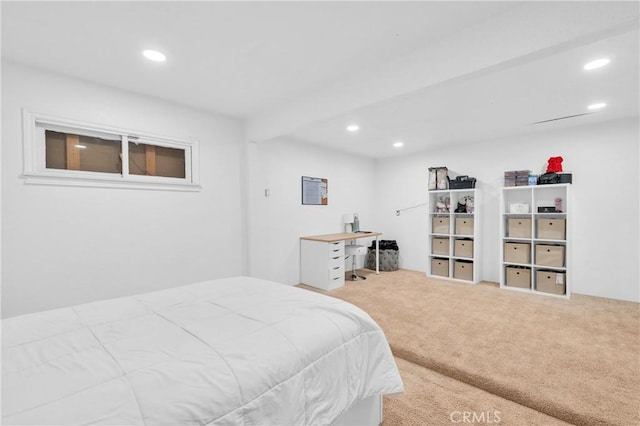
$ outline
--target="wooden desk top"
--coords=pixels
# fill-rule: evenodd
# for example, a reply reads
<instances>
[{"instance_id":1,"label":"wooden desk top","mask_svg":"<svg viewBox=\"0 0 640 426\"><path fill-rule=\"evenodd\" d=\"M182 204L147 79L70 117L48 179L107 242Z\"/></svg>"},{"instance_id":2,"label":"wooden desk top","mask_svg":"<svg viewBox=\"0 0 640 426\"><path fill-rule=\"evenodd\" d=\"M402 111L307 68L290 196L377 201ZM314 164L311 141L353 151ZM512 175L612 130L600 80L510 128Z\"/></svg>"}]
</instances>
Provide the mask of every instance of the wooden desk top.
<instances>
[{"instance_id":1,"label":"wooden desk top","mask_svg":"<svg viewBox=\"0 0 640 426\"><path fill-rule=\"evenodd\" d=\"M328 234L312 236L299 237L303 240L308 240L324 242L333 242L351 240L370 237L375 237L383 234L379 232L370 232L366 233L342 233Z\"/></svg>"}]
</instances>

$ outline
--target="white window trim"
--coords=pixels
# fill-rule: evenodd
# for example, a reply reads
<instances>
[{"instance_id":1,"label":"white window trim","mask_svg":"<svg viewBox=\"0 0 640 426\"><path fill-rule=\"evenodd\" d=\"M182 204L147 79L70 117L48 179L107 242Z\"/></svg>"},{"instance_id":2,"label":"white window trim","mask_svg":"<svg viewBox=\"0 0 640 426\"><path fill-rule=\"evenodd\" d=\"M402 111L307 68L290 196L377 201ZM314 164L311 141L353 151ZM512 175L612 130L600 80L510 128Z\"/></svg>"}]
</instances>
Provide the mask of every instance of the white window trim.
<instances>
[{"instance_id":1,"label":"white window trim","mask_svg":"<svg viewBox=\"0 0 640 426\"><path fill-rule=\"evenodd\" d=\"M36 113L23 109L23 175L26 184L118 188L184 191L200 191L201 187L199 183L199 145L198 141L154 135L137 131L88 123ZM42 160L38 158L40 148L36 128L40 125L44 125L50 128L68 129L67 131L77 131L82 134L87 132L118 137L127 148L122 150L123 155L122 162L123 166L122 175L96 172L46 169ZM128 172L128 142L130 137L135 137L138 142L174 148L184 149L189 159L185 158L185 179L154 176L133 175Z\"/></svg>"}]
</instances>

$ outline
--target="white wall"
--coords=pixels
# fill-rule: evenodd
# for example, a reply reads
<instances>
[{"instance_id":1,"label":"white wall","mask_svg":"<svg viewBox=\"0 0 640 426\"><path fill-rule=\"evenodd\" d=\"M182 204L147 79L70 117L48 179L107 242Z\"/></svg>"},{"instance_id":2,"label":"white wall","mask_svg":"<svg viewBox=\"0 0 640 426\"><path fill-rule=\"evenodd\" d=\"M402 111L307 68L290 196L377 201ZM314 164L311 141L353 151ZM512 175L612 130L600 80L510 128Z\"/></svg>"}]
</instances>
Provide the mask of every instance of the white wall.
<instances>
[{"instance_id":1,"label":"white wall","mask_svg":"<svg viewBox=\"0 0 640 426\"><path fill-rule=\"evenodd\" d=\"M573 200L573 251L572 292L577 293L640 302L639 273L638 260L640 256L638 236L639 232L639 122L636 118L609 122L599 125L588 125L436 150L417 156L379 160L376 165L376 204L384 208L376 208L375 224L389 238L399 240L401 268L426 271L427 223L426 208L415 209L396 217L394 210L425 202L427 194L427 168L434 166L447 166L452 174L466 174L476 177L483 192L482 248L484 280L499 281L499 199L505 170L529 169L540 172L550 156L562 155L564 170L573 172L572 196Z\"/></svg>"},{"instance_id":2,"label":"white wall","mask_svg":"<svg viewBox=\"0 0 640 426\"><path fill-rule=\"evenodd\" d=\"M638 274L639 243L638 142L638 120L624 120L436 150L419 155L375 161L289 139L244 144L242 123L232 119L4 62L2 80L2 317L158 289L206 279L244 273L293 285L299 282L299 236L343 231L342 213L358 212L362 228L382 231L384 238L398 240L402 268L426 270L427 218L424 206L395 216L396 210L423 203L426 198L427 167L445 165L452 171L477 177L484 193L483 248L483 279L497 281L499 276L498 202L504 169L541 169L549 156L563 155L565 169L574 173L573 197L574 221L573 292L584 294L639 301ZM22 174L21 111L22 107L52 115L200 141L202 191L196 193L23 185ZM302 175L329 178L329 206L301 206L300 179ZM603 218L613 218L607 227L601 226ZM271 196L263 196L267 187Z\"/></svg>"},{"instance_id":3,"label":"white wall","mask_svg":"<svg viewBox=\"0 0 640 426\"><path fill-rule=\"evenodd\" d=\"M291 285L299 283L299 240L300 236L343 232L342 213L358 213L362 230L374 229L373 209L374 189L374 164L373 160L322 148L296 140L278 139L262 143L249 143L248 151L249 159L249 267L250 275ZM328 179L328 206L301 205L301 179L302 175ZM271 196L265 198L264 191L268 187ZM367 238L363 244L370 244Z\"/></svg>"},{"instance_id":4,"label":"white wall","mask_svg":"<svg viewBox=\"0 0 640 426\"><path fill-rule=\"evenodd\" d=\"M2 315L6 317L18 314L159 289L212 278L241 274L244 256L240 164L244 130L241 122L164 102L4 62L2 72ZM23 107L40 113L174 137L199 140L202 192L182 192L25 185L21 178L22 160L21 111Z\"/></svg>"}]
</instances>

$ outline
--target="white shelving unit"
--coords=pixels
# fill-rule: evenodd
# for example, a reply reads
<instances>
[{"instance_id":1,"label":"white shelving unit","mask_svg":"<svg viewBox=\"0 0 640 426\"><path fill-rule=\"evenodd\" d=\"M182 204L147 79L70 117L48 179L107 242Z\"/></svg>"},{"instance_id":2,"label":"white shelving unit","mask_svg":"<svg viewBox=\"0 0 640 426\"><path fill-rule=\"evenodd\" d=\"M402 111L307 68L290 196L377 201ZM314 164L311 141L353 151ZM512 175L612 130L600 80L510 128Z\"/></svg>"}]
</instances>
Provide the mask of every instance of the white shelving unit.
<instances>
[{"instance_id":1,"label":"white shelving unit","mask_svg":"<svg viewBox=\"0 0 640 426\"><path fill-rule=\"evenodd\" d=\"M429 190L428 201L429 220L428 252L429 260L427 268L427 276L450 279L475 284L479 282L481 275L480 220L481 194L477 188L473 189ZM459 202L470 197L473 201L473 208L468 212L456 212ZM450 200L448 205L441 203L446 199Z\"/></svg>"},{"instance_id":2,"label":"white shelving unit","mask_svg":"<svg viewBox=\"0 0 640 426\"><path fill-rule=\"evenodd\" d=\"M501 208L500 233L501 237L500 252L501 288L512 290L565 298L569 298L571 293L571 184L566 184L504 187L501 193ZM541 213L538 208L547 208Z\"/></svg>"}]
</instances>

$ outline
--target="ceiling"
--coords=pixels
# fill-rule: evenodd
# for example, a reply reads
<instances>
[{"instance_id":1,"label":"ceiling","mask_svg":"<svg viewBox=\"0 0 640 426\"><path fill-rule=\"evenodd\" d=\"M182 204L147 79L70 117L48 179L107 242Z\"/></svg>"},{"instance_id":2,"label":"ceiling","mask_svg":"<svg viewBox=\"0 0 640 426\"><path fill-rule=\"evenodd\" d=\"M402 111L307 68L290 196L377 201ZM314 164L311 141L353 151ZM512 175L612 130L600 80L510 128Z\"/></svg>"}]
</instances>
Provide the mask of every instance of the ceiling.
<instances>
[{"instance_id":1,"label":"ceiling","mask_svg":"<svg viewBox=\"0 0 640 426\"><path fill-rule=\"evenodd\" d=\"M246 120L250 139L259 141L285 136L376 158L417 152L446 144L469 142L562 126L575 125L638 115L638 2L480 2L12 2L2 1L2 59ZM585 112L586 104L604 100L609 106L603 112L534 126L529 123ZM585 74L581 65L599 55L605 55L613 60L607 68ZM163 64L150 63L139 54L145 48L161 49L169 58ZM362 129L354 135L345 131L345 125L356 120ZM392 141L404 140L403 149L391 148Z\"/></svg>"},{"instance_id":2,"label":"ceiling","mask_svg":"<svg viewBox=\"0 0 640 426\"><path fill-rule=\"evenodd\" d=\"M639 31L635 30L560 53L496 71L484 73L434 86L299 128L291 135L296 138L356 153L372 151L375 157L413 153L446 145L488 140L520 134L597 122L638 115L640 102ZM582 66L602 52L612 61L606 68L585 72ZM361 129L356 135L344 130L349 122L357 122ZM608 107L593 113L586 107L598 102L606 102ZM394 149L392 145L396 140L405 143L401 149ZM580 116L559 120L555 119L576 115Z\"/></svg>"}]
</instances>

